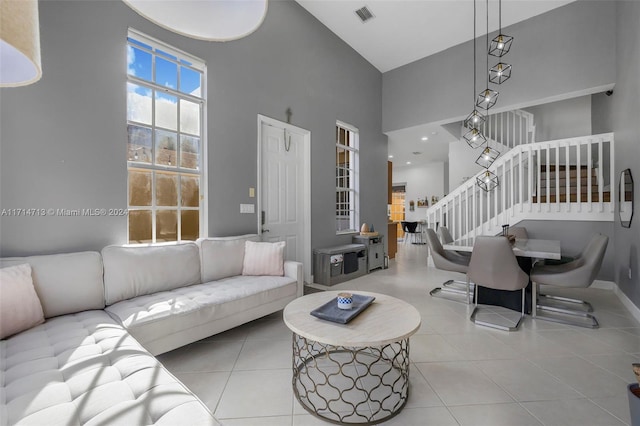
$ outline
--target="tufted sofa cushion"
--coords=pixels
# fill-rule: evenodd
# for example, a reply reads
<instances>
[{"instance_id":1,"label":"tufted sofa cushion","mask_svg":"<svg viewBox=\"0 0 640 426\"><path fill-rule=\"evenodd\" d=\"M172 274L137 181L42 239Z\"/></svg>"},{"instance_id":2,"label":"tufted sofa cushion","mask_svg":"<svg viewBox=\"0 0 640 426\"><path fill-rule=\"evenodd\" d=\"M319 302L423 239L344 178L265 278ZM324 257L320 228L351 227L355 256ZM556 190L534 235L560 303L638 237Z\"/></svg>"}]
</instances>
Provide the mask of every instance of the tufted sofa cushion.
<instances>
[{"instance_id":1,"label":"tufted sofa cushion","mask_svg":"<svg viewBox=\"0 0 640 426\"><path fill-rule=\"evenodd\" d=\"M261 237L256 234L246 234L246 235L227 237L218 237L200 238L196 242L200 248L201 262L201 278L202 282L207 282L235 276L242 274L246 241L259 242Z\"/></svg>"},{"instance_id":2,"label":"tufted sofa cushion","mask_svg":"<svg viewBox=\"0 0 640 426\"><path fill-rule=\"evenodd\" d=\"M296 297L298 289L298 279L287 276L237 276L216 281L138 297L120 302L107 307L106 311L123 324L126 328L143 346L156 355L218 332L215 323L238 313L242 314L256 308L279 302L283 304Z\"/></svg>"},{"instance_id":3,"label":"tufted sofa cushion","mask_svg":"<svg viewBox=\"0 0 640 426\"><path fill-rule=\"evenodd\" d=\"M42 305L45 318L94 309L103 309L105 305L103 281L103 265L100 253L96 252L80 252L72 253L0 259L0 267L4 267L27 263L31 265L33 283Z\"/></svg>"},{"instance_id":4,"label":"tufted sofa cushion","mask_svg":"<svg viewBox=\"0 0 640 426\"><path fill-rule=\"evenodd\" d=\"M102 253L104 265L104 290L107 305L135 297L173 289L194 284L200 283L200 257L198 246L194 243L173 244L152 246L122 246L114 245L103 248Z\"/></svg>"},{"instance_id":5,"label":"tufted sofa cushion","mask_svg":"<svg viewBox=\"0 0 640 426\"><path fill-rule=\"evenodd\" d=\"M141 425L146 424L169 425L181 424L198 425L218 425L207 408L104 311L94 310L50 319L45 323L8 339L0 341L0 424L67 425Z\"/></svg>"}]
</instances>

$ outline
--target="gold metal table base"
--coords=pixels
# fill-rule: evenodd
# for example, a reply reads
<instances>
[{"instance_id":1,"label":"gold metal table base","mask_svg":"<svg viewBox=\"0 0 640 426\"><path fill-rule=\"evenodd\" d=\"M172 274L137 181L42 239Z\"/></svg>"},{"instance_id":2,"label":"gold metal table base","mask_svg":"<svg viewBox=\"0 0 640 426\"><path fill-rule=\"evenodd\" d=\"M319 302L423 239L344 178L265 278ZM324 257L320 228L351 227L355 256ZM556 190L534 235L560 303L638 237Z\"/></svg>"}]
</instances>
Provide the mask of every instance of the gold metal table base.
<instances>
[{"instance_id":1,"label":"gold metal table base","mask_svg":"<svg viewBox=\"0 0 640 426\"><path fill-rule=\"evenodd\" d=\"M359 348L328 345L310 340L293 333L293 392L300 403L310 414L336 424L373 425L392 418L399 413L407 402L409 391L409 338L378 347L369 347Z\"/></svg>"}]
</instances>

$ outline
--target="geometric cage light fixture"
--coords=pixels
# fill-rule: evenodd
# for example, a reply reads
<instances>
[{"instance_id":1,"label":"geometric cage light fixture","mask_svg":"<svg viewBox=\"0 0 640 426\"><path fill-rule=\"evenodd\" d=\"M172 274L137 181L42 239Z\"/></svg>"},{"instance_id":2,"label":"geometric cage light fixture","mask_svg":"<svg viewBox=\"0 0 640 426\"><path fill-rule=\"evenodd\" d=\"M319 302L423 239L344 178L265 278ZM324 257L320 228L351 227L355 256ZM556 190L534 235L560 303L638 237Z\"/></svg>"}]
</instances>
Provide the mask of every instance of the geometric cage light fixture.
<instances>
[{"instance_id":1,"label":"geometric cage light fixture","mask_svg":"<svg viewBox=\"0 0 640 426\"><path fill-rule=\"evenodd\" d=\"M482 152L476 161L476 164L486 169L488 169L499 156L500 152L487 146L482 150Z\"/></svg>"},{"instance_id":2,"label":"geometric cage light fixture","mask_svg":"<svg viewBox=\"0 0 640 426\"><path fill-rule=\"evenodd\" d=\"M498 100L499 92L489 89L491 88L487 88L481 92L477 95L476 102L476 106L483 109L487 110L494 106Z\"/></svg>"},{"instance_id":3,"label":"geometric cage light fixture","mask_svg":"<svg viewBox=\"0 0 640 426\"><path fill-rule=\"evenodd\" d=\"M505 35L501 33L493 39L490 44L489 49L489 54L496 57L501 57L507 54L509 51L513 41L513 37Z\"/></svg>"},{"instance_id":4,"label":"geometric cage light fixture","mask_svg":"<svg viewBox=\"0 0 640 426\"><path fill-rule=\"evenodd\" d=\"M501 57L507 54L511 47L513 41L513 37L502 34L501 15L502 17L501 6L502 0L499 0L499 31L497 36L493 39L488 48L488 53L495 57Z\"/></svg>"},{"instance_id":5,"label":"geometric cage light fixture","mask_svg":"<svg viewBox=\"0 0 640 426\"><path fill-rule=\"evenodd\" d=\"M470 147L474 149L478 148L485 144L487 141L486 137L482 134L478 128L473 127L462 137Z\"/></svg>"},{"instance_id":6,"label":"geometric cage light fixture","mask_svg":"<svg viewBox=\"0 0 640 426\"><path fill-rule=\"evenodd\" d=\"M501 84L510 78L512 69L512 65L500 62L493 67L489 71L489 79L492 83L497 84Z\"/></svg>"},{"instance_id":7,"label":"geometric cage light fixture","mask_svg":"<svg viewBox=\"0 0 640 426\"><path fill-rule=\"evenodd\" d=\"M481 127L486 121L486 117L475 108L470 115L466 118L463 124L467 129L477 128Z\"/></svg>"},{"instance_id":8,"label":"geometric cage light fixture","mask_svg":"<svg viewBox=\"0 0 640 426\"><path fill-rule=\"evenodd\" d=\"M479 187L485 191L489 192L498 187L499 183L498 176L492 172L487 169L483 171L480 175L476 177L476 182Z\"/></svg>"}]
</instances>

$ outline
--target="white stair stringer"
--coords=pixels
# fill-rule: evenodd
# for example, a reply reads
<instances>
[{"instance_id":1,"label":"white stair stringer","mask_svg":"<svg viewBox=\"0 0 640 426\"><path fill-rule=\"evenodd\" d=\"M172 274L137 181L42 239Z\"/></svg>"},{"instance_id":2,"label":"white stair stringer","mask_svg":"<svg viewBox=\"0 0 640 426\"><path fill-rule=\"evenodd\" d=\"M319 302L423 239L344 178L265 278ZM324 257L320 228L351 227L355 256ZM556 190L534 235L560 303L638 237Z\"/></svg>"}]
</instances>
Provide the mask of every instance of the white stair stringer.
<instances>
[{"instance_id":1,"label":"white stair stringer","mask_svg":"<svg viewBox=\"0 0 640 426\"><path fill-rule=\"evenodd\" d=\"M489 169L499 177L499 188L487 193L477 186L476 179L482 172L468 180L427 210L427 226L433 228L446 224L455 239L485 235L493 235L501 232L503 223L513 225L523 220L555 220L614 221L615 180L614 173L614 134L608 133L552 141L538 142L518 145L501 155ZM583 168L592 171L593 178L585 179L586 183L572 182L571 173ZM545 170L551 171L547 180Z\"/></svg>"}]
</instances>

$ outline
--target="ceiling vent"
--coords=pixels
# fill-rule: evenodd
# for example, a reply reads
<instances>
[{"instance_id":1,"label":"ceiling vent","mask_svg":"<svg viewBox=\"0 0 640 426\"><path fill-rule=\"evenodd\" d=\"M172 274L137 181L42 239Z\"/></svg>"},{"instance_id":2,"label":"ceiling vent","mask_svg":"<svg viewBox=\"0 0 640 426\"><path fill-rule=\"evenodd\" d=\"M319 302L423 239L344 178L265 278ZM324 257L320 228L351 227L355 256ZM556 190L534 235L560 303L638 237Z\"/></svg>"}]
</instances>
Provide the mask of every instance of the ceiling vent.
<instances>
[{"instance_id":1,"label":"ceiling vent","mask_svg":"<svg viewBox=\"0 0 640 426\"><path fill-rule=\"evenodd\" d=\"M361 8L355 11L355 12L360 19L361 19L362 23L365 23L371 19L375 17L374 16L367 6L365 6Z\"/></svg>"},{"instance_id":2,"label":"ceiling vent","mask_svg":"<svg viewBox=\"0 0 640 426\"><path fill-rule=\"evenodd\" d=\"M421 155L422 153L423 152L415 151L411 153L414 155Z\"/></svg>"}]
</instances>

